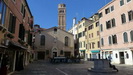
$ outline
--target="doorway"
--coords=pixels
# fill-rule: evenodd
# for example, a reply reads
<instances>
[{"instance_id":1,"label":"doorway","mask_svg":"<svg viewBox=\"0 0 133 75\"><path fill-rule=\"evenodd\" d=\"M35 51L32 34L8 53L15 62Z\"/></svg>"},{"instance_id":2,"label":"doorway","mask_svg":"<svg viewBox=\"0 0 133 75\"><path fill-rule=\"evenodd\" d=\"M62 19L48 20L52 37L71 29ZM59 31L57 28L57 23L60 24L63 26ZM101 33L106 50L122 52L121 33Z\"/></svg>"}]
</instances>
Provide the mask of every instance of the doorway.
<instances>
[{"instance_id":1,"label":"doorway","mask_svg":"<svg viewBox=\"0 0 133 75\"><path fill-rule=\"evenodd\" d=\"M57 52L53 52L53 57L57 57Z\"/></svg>"},{"instance_id":2,"label":"doorway","mask_svg":"<svg viewBox=\"0 0 133 75\"><path fill-rule=\"evenodd\" d=\"M125 64L124 53L125 52L119 52L120 60L120 64Z\"/></svg>"}]
</instances>

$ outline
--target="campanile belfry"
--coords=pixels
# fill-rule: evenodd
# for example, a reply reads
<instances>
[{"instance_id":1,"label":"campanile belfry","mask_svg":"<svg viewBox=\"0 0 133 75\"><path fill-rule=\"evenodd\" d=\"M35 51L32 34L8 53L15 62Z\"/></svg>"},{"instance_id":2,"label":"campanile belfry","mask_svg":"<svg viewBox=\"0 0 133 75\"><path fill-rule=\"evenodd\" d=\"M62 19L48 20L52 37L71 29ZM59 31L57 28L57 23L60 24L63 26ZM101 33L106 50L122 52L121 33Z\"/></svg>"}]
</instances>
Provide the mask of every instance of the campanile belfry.
<instances>
[{"instance_id":1,"label":"campanile belfry","mask_svg":"<svg viewBox=\"0 0 133 75\"><path fill-rule=\"evenodd\" d=\"M58 27L63 30L66 30L66 5L64 4L59 4L58 7Z\"/></svg>"}]
</instances>

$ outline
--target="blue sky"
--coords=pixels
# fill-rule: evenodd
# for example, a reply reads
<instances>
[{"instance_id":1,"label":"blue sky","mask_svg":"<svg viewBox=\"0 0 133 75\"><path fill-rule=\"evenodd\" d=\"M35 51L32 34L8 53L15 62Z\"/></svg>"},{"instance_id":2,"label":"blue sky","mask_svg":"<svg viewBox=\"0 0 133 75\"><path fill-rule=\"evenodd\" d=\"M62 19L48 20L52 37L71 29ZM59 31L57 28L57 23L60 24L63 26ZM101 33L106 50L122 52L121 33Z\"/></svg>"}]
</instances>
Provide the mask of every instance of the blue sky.
<instances>
[{"instance_id":1,"label":"blue sky","mask_svg":"<svg viewBox=\"0 0 133 75\"><path fill-rule=\"evenodd\" d=\"M27 0L28 3L31 10L32 14L34 17L34 24L38 24L43 28L50 28L56 26L58 26L58 4L64 3L65 5L66 3L66 24L67 24L66 28L67 30L71 28L72 26L72 21L75 16L77 19L77 21L80 21L82 17L84 17L88 18L98 11L98 10L106 4L112 0Z\"/></svg>"}]
</instances>

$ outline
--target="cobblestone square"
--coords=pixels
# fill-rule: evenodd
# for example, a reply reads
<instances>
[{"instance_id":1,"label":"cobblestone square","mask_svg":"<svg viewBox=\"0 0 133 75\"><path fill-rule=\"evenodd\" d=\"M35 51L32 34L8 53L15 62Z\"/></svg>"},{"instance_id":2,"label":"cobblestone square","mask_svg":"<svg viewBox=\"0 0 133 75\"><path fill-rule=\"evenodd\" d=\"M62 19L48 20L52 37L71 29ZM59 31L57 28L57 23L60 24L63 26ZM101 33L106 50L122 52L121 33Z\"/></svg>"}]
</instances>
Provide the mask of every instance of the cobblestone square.
<instances>
[{"instance_id":1,"label":"cobblestone square","mask_svg":"<svg viewBox=\"0 0 133 75\"><path fill-rule=\"evenodd\" d=\"M13 75L132 75L133 73L133 66L131 65L116 65L116 66L119 70L119 72L115 73L96 73L87 71L87 68L89 68L93 67L93 62L91 61L85 61L84 63L74 64L52 64L47 61L36 61L32 63L26 67L25 68L24 70L15 72Z\"/></svg>"}]
</instances>

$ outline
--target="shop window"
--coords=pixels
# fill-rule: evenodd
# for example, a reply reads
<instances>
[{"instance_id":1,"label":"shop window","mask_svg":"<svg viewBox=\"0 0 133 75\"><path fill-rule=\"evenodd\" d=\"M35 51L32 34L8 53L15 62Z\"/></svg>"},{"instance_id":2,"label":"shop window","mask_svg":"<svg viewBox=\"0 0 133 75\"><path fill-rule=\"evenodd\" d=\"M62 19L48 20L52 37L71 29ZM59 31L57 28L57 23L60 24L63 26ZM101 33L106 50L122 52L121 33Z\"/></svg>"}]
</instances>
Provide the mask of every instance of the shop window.
<instances>
[{"instance_id":1,"label":"shop window","mask_svg":"<svg viewBox=\"0 0 133 75\"><path fill-rule=\"evenodd\" d=\"M118 58L117 52L115 55L116 58Z\"/></svg>"}]
</instances>

